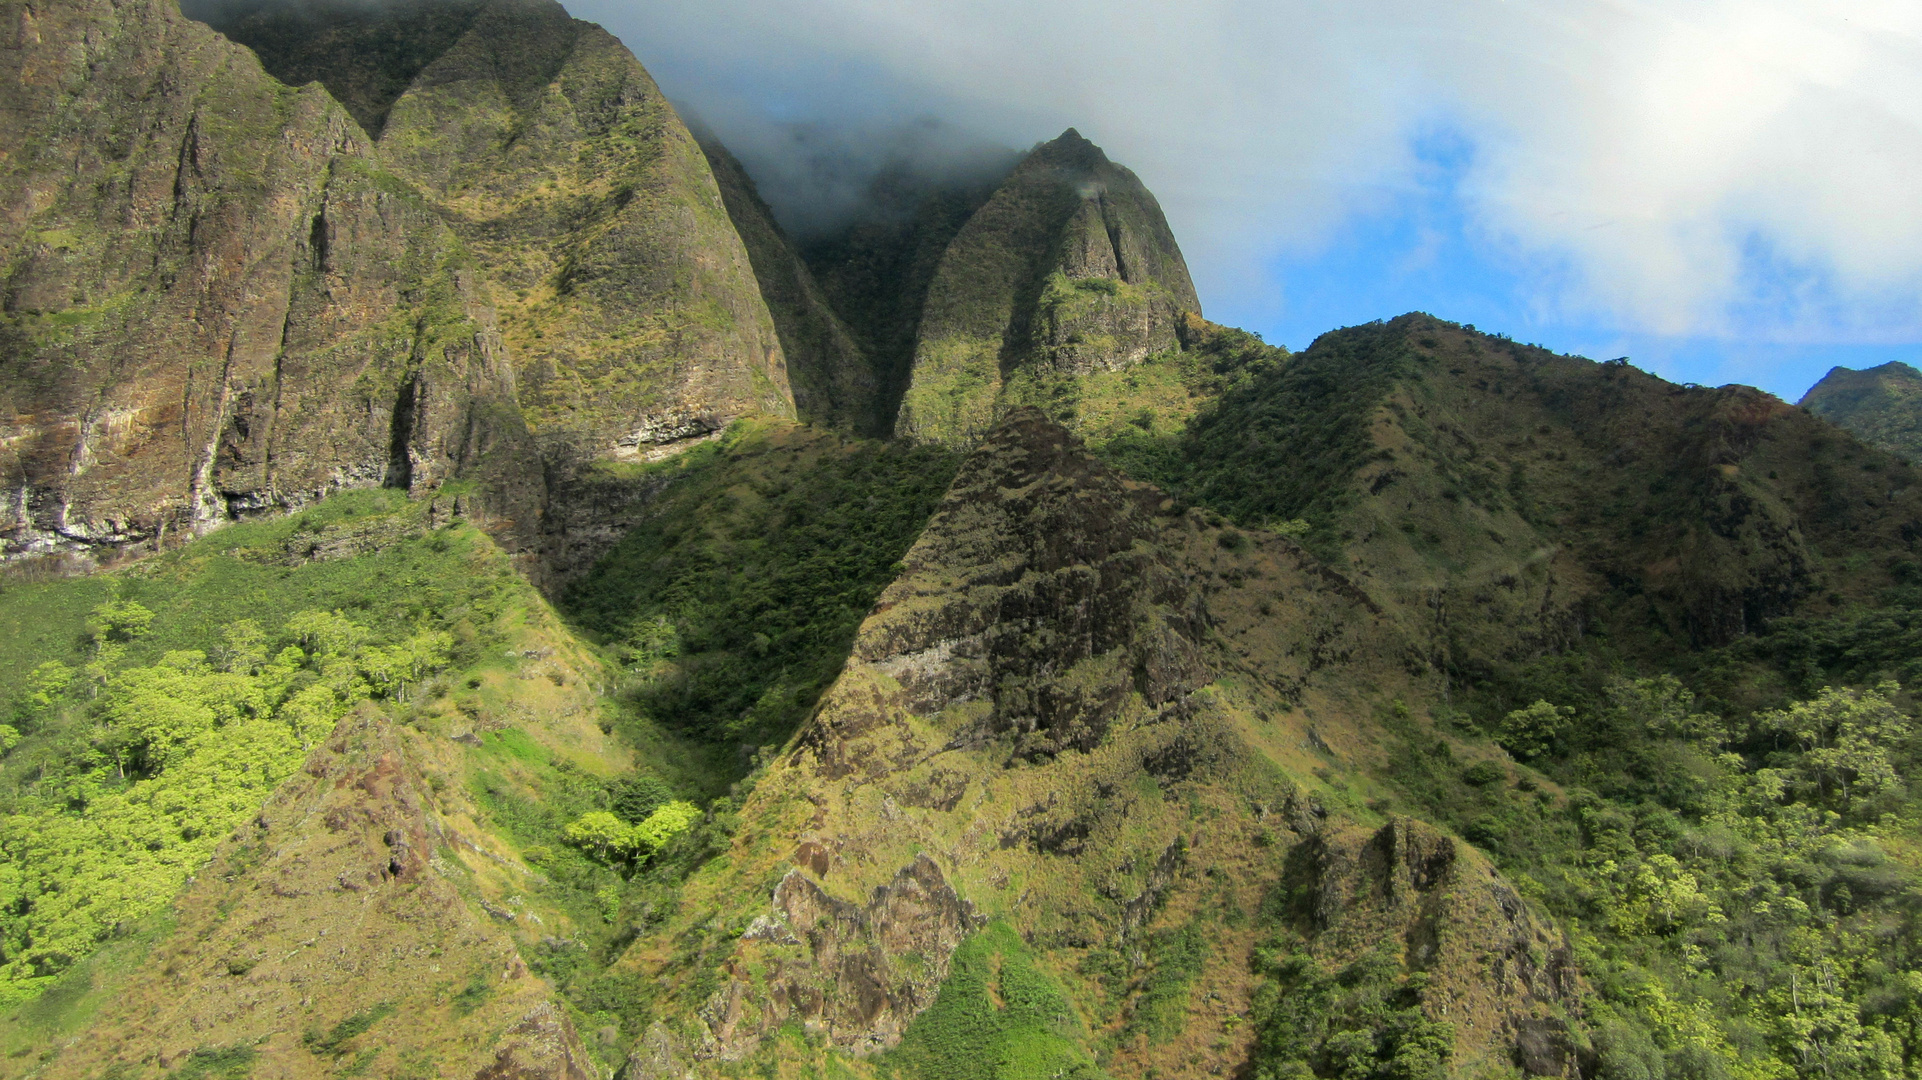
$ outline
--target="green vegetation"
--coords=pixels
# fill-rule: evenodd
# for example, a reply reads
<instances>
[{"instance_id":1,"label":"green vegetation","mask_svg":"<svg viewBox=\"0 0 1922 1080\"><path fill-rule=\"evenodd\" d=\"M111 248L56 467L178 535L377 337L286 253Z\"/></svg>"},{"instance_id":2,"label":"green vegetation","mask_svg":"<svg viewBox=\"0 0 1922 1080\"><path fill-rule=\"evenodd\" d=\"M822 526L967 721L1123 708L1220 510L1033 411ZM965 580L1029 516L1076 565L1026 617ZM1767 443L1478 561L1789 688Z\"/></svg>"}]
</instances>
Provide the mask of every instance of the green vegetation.
<instances>
[{"instance_id":1,"label":"green vegetation","mask_svg":"<svg viewBox=\"0 0 1922 1080\"><path fill-rule=\"evenodd\" d=\"M1253 392L1256 381L1271 377L1284 366L1290 355L1286 349L1264 343L1257 335L1191 318L1185 326L1182 349L1156 355L1120 371L1094 373L1077 383L1054 383L1033 402L1082 436L1095 455L1129 475L1176 493L1186 492L1193 471L1183 439L1198 414L1210 414L1223 397L1242 399Z\"/></svg>"},{"instance_id":2,"label":"green vegetation","mask_svg":"<svg viewBox=\"0 0 1922 1080\"><path fill-rule=\"evenodd\" d=\"M669 730L729 751L784 742L839 671L858 627L934 509L956 467L956 456L941 449L864 441L786 425L737 427L726 440L691 451L667 465L668 482L654 511L562 599L562 610L617 652L631 675L630 699L645 717ZM720 765L722 772L737 775L745 761Z\"/></svg>"},{"instance_id":3,"label":"green vegetation","mask_svg":"<svg viewBox=\"0 0 1922 1080\"><path fill-rule=\"evenodd\" d=\"M1133 1004L1128 1029L1144 1033L1151 1042L1163 1042L1179 1034L1186 1021L1191 984L1202 972L1213 951L1207 927L1197 919L1184 926L1154 935L1147 944L1146 956L1150 969Z\"/></svg>"},{"instance_id":4,"label":"green vegetation","mask_svg":"<svg viewBox=\"0 0 1922 1080\"><path fill-rule=\"evenodd\" d=\"M1037 969L1017 931L998 920L957 948L935 1003L913 1021L896 1048L879 1058L881 1071L918 1080L1098 1080L1105 1075L1083 1047L1084 1031L1066 997L1051 977Z\"/></svg>"},{"instance_id":5,"label":"green vegetation","mask_svg":"<svg viewBox=\"0 0 1922 1080\"><path fill-rule=\"evenodd\" d=\"M674 838L690 830L702 817L700 809L690 802L676 800L660 805L639 821L629 822L613 811L594 811L577 818L566 827L565 834L571 843L594 852L601 859L646 861Z\"/></svg>"},{"instance_id":6,"label":"green vegetation","mask_svg":"<svg viewBox=\"0 0 1922 1080\"><path fill-rule=\"evenodd\" d=\"M301 1044L313 1054L337 1057L351 1048L346 1045L397 1011L391 1003L379 1003L343 1019L324 1032L317 1028L310 1029L303 1034Z\"/></svg>"},{"instance_id":7,"label":"green vegetation","mask_svg":"<svg viewBox=\"0 0 1922 1080\"><path fill-rule=\"evenodd\" d=\"M1490 851L1511 878L1571 930L1580 965L1599 993L1590 1027L1602 1078L1865 1078L1903 1075L1922 1052L1921 858L1922 794L1910 786L1922 771L1922 728L1894 682L1869 690L1828 689L1784 708L1733 715L1709 714L1677 678L1610 680L1597 701L1570 706L1541 701L1492 721L1491 733L1535 772L1463 767L1407 723L1392 775L1423 811Z\"/></svg>"},{"instance_id":8,"label":"green vegetation","mask_svg":"<svg viewBox=\"0 0 1922 1080\"><path fill-rule=\"evenodd\" d=\"M0 655L15 672L46 656L15 680L7 725L0 726L0 808L1 941L0 992L15 1002L34 995L109 936L161 907L340 718L364 701L406 702L419 696L421 683L483 646L482 628L502 613L518 584L477 534L463 525L430 532L418 528L383 552L351 561L286 566L286 552L324 531L404 527L420 513L397 494L360 493L279 522L234 528L168 556L95 578L11 584L0 592L0 619L40 627Z\"/></svg>"},{"instance_id":9,"label":"green vegetation","mask_svg":"<svg viewBox=\"0 0 1922 1080\"><path fill-rule=\"evenodd\" d=\"M1254 1080L1303 1080L1321 1076L1338 1080L1443 1080L1453 1048L1454 1031L1450 1024L1430 1019L1422 1009L1427 975L1404 972L1397 950L1390 944L1335 971L1284 940L1265 948L1256 963L1268 980L1257 994L1252 1011L1257 1034L1250 1064Z\"/></svg>"},{"instance_id":10,"label":"green vegetation","mask_svg":"<svg viewBox=\"0 0 1922 1080\"><path fill-rule=\"evenodd\" d=\"M1922 373L1906 363L1892 362L1861 371L1835 367L1803 396L1801 406L1851 432L1866 442L1922 464Z\"/></svg>"},{"instance_id":11,"label":"green vegetation","mask_svg":"<svg viewBox=\"0 0 1922 1080\"><path fill-rule=\"evenodd\" d=\"M1373 451L1367 421L1398 377L1409 372L1411 356L1402 332L1380 323L1321 338L1311 349L1287 363L1230 331L1211 342L1216 370L1247 374L1227 380L1218 398L1191 421L1176 446L1170 439L1128 438L1102 447L1102 454L1132 473L1251 527L1305 521L1310 544L1319 554L1339 551L1338 516L1357 498L1350 479Z\"/></svg>"},{"instance_id":12,"label":"green vegetation","mask_svg":"<svg viewBox=\"0 0 1922 1080\"><path fill-rule=\"evenodd\" d=\"M219 1049L197 1049L189 1055L186 1062L170 1074L170 1080L244 1080L249 1076L258 1054L252 1046L237 1046Z\"/></svg>"}]
</instances>

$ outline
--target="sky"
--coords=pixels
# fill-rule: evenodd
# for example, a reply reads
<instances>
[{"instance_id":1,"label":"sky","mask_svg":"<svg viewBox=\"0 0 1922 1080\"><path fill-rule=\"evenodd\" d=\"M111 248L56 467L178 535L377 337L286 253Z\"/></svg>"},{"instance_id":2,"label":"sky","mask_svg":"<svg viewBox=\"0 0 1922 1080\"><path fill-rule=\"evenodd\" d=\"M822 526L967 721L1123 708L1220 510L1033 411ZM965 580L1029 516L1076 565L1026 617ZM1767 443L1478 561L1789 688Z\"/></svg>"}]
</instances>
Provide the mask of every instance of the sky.
<instances>
[{"instance_id":1,"label":"sky","mask_svg":"<svg viewBox=\"0 0 1922 1080\"><path fill-rule=\"evenodd\" d=\"M1793 401L1832 366L1865 367L1895 359L1922 366L1922 3L1909 0L917 0L572 0L570 11L608 26L642 59L670 97L736 149L790 229L816 228L853 204L867 172L905 154L931 170L967 171L1003 148L1026 149L1072 125L1142 177L1161 202L1187 257L1207 315L1299 350L1324 330L1418 310L1562 351L1631 362L1679 382L1754 384Z\"/></svg>"}]
</instances>

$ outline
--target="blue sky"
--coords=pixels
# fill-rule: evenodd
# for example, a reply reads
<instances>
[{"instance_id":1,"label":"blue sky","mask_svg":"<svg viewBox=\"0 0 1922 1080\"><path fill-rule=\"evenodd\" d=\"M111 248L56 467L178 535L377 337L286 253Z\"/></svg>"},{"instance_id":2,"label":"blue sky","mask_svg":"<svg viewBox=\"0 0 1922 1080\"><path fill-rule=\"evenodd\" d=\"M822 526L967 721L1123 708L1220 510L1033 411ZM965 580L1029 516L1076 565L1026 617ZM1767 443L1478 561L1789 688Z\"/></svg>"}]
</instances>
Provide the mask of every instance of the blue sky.
<instances>
[{"instance_id":1,"label":"blue sky","mask_svg":"<svg viewBox=\"0 0 1922 1080\"><path fill-rule=\"evenodd\" d=\"M621 35L675 100L709 124L748 164L779 213L826 212L858 195L860 170L904 152L934 169L963 167L981 147L1027 147L1072 125L1135 170L1159 197L1184 248L1208 315L1297 349L1327 329L1418 310L1597 360L1621 356L1675 381L1749 383L1794 400L1831 367L1922 360L1922 3L1904 0L998 0L576 0L569 8ZM839 169L819 169L824 148Z\"/></svg>"},{"instance_id":2,"label":"blue sky","mask_svg":"<svg viewBox=\"0 0 1922 1080\"><path fill-rule=\"evenodd\" d=\"M1411 139L1411 151L1421 166L1407 183L1370 201L1322 239L1272 257L1255 280L1210 281L1204 299L1213 318L1260 332L1266 339L1298 350L1329 329L1417 310L1562 352L1603 360L1626 356L1637 366L1678 382L1748 384L1793 401L1836 365L1861 369L1894 360L1922 367L1922 344L1910 341L1853 341L1842 327L1825 339L1817 328L1814 341L1783 330L1781 317L1791 302L1774 298L1804 276L1767 265L1766 253L1756 252L1754 273L1773 278L1744 295L1729 327L1716 336L1655 334L1593 313L1569 313L1548 300L1579 288L1564 260L1522 252L1478 234L1460 191L1473 157L1473 144L1459 131L1438 127Z\"/></svg>"}]
</instances>

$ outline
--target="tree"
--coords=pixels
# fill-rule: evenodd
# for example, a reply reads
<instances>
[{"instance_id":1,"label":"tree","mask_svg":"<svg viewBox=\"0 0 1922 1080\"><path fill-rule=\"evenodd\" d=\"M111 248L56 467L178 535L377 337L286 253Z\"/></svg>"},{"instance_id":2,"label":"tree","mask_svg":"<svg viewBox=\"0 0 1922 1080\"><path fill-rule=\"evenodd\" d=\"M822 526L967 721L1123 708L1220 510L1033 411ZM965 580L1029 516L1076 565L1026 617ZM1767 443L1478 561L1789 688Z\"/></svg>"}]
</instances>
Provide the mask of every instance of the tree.
<instances>
[{"instance_id":1,"label":"tree","mask_svg":"<svg viewBox=\"0 0 1922 1080\"><path fill-rule=\"evenodd\" d=\"M1858 800L1894 789L1901 784L1890 751L1911 735L1912 721L1888 700L1900 690L1893 682L1880 685L1875 691L1855 691L1824 688L1815 699L1795 704L1788 709L1760 714L1756 719L1761 729L1793 739L1802 753L1791 771L1796 789L1811 795L1813 801L1847 815Z\"/></svg>"},{"instance_id":2,"label":"tree","mask_svg":"<svg viewBox=\"0 0 1922 1080\"><path fill-rule=\"evenodd\" d=\"M635 827L628 824L609 811L593 811L582 816L568 825L565 830L566 838L572 843L591 850L604 861L616 857L624 858L632 853L636 844Z\"/></svg>"},{"instance_id":3,"label":"tree","mask_svg":"<svg viewBox=\"0 0 1922 1080\"><path fill-rule=\"evenodd\" d=\"M1520 759L1530 760L1544 755L1557 743L1575 711L1572 707L1558 706L1544 700L1538 700L1529 707L1509 712L1502 724L1499 740L1502 746Z\"/></svg>"},{"instance_id":4,"label":"tree","mask_svg":"<svg viewBox=\"0 0 1922 1080\"><path fill-rule=\"evenodd\" d=\"M658 806L645 820L633 827L636 847L646 849L643 858L650 857L675 837L689 830L701 819L702 813L696 805L690 802L677 800Z\"/></svg>"},{"instance_id":5,"label":"tree","mask_svg":"<svg viewBox=\"0 0 1922 1080\"><path fill-rule=\"evenodd\" d=\"M128 601L109 601L94 608L86 620L86 626L96 646L108 643L123 644L148 633L155 616L152 611L136 602Z\"/></svg>"}]
</instances>

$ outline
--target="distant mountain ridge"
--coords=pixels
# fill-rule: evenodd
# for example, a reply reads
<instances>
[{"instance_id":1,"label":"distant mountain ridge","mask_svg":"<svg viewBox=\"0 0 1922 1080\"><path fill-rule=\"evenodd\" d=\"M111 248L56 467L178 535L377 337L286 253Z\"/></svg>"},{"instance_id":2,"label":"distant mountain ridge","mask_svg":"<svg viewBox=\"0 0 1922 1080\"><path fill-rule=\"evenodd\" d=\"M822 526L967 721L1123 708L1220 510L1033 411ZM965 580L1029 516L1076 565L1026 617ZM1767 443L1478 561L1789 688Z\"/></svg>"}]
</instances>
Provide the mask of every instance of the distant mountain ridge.
<instances>
[{"instance_id":1,"label":"distant mountain ridge","mask_svg":"<svg viewBox=\"0 0 1922 1080\"><path fill-rule=\"evenodd\" d=\"M1836 366L1803 396L1799 405L1868 441L1913 462L1922 462L1922 371L1902 362L1891 362L1861 371Z\"/></svg>"}]
</instances>

